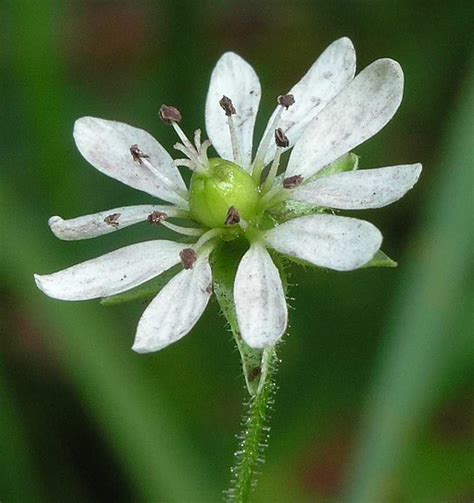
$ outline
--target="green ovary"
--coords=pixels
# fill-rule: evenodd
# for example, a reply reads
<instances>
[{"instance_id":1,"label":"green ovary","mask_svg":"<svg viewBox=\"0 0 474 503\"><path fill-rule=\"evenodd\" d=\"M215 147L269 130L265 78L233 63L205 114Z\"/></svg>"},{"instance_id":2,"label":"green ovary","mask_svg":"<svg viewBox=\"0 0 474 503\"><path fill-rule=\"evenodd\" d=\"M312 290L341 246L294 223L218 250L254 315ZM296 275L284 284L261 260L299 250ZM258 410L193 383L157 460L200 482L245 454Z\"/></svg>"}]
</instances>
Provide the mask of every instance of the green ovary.
<instances>
[{"instance_id":1,"label":"green ovary","mask_svg":"<svg viewBox=\"0 0 474 503\"><path fill-rule=\"evenodd\" d=\"M249 174L233 162L217 158L209 160L209 171L205 173L194 173L191 178L190 191L190 209L192 217L198 222L212 228L225 226L225 221L230 207L237 209L241 217L249 222L255 219L257 203L259 198L258 186Z\"/></svg>"}]
</instances>

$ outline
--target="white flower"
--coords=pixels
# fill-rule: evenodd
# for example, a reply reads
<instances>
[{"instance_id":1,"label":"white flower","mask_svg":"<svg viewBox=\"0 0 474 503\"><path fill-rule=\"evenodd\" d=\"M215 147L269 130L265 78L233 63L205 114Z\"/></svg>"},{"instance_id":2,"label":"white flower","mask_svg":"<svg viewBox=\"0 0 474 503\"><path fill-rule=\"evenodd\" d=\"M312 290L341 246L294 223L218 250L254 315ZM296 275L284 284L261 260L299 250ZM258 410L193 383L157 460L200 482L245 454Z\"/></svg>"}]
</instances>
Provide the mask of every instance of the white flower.
<instances>
[{"instance_id":1,"label":"white flower","mask_svg":"<svg viewBox=\"0 0 474 503\"><path fill-rule=\"evenodd\" d=\"M35 277L38 287L50 297L65 300L84 300L110 296L133 288L181 263L184 267L152 300L139 322L133 350L143 353L159 350L186 335L198 321L212 294L211 252L221 238L247 238L249 246L238 267L234 287L235 310L242 337L249 346L256 348L272 346L281 338L287 327L287 304L279 272L268 252L268 248L314 265L341 271L357 269L370 261L381 246L382 236L378 229L366 221L335 215L325 209L347 210L383 207L401 198L416 183L421 171L421 164L348 171L331 170L330 165L381 130L394 115L401 102L403 90L403 73L398 63L389 59L378 59L355 77L355 52L350 40L342 37L329 46L288 94L280 97L253 158L253 133L261 92L259 80L252 67L236 54L230 52L223 55L212 72L205 113L207 133L221 160L208 160L209 141L202 142L199 129L192 144L178 125L181 119L179 111L172 107L161 107L161 118L175 129L181 141L175 147L186 155L186 159L173 160L160 144L146 132L122 123L89 117L80 118L75 124L74 136L79 152L99 171L132 187L152 195L171 204L123 207L68 220L55 216L48 221L53 233L63 240L86 239L116 231L142 221L164 225L179 233L196 237L193 245L163 240L155 240L128 246L53 274ZM292 202L310 209L309 214L268 224L264 217L274 209ZM281 154L294 145L285 174L277 177ZM194 171L190 192L183 181L177 165L185 166ZM222 190L217 178L228 171L227 181L238 179L227 193ZM168 221L175 217L193 220L193 227L182 227ZM262 178L262 170L271 163L267 176Z\"/></svg>"}]
</instances>

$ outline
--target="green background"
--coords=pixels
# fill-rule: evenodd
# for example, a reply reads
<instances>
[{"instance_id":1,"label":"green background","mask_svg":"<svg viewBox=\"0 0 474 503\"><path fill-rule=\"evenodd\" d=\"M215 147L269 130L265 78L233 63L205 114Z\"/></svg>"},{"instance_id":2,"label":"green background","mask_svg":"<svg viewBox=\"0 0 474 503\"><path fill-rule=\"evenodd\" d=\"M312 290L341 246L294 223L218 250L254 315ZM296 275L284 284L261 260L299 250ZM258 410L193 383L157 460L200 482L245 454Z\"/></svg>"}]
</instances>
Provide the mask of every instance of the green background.
<instances>
[{"instance_id":1,"label":"green background","mask_svg":"<svg viewBox=\"0 0 474 503\"><path fill-rule=\"evenodd\" d=\"M279 388L272 414L270 448L253 502L471 502L474 497L472 456L473 326L472 223L474 110L474 72L471 43L474 14L471 2L353 1L313 2L241 1L53 1L11 0L0 5L0 146L0 310L0 500L4 502L218 502L227 485L246 391L236 350L214 301L190 336L157 354L142 356L130 350L143 302L107 308L96 302L64 303L47 298L35 288L32 273L47 273L143 239L170 234L144 224L86 242L62 242L54 238L46 224L50 215L72 217L128 204L152 202L151 198L105 177L89 166L75 149L71 133L74 120L84 115L115 119L149 130L170 152L175 141L171 130L158 121L157 111L162 102L180 107L186 132L204 126L203 114L209 76L218 57L226 50L237 51L252 64L261 78L263 93L256 135L262 132L277 96L293 85L331 41L347 34L356 46L359 70L378 57L392 57L400 62L406 74L405 99L394 120L371 141L357 149L362 168L422 161L425 169L418 184L403 200L385 209L356 213L379 226L384 235L384 249L400 267L340 273L294 267L290 271L291 318L289 333L280 349Z\"/></svg>"}]
</instances>

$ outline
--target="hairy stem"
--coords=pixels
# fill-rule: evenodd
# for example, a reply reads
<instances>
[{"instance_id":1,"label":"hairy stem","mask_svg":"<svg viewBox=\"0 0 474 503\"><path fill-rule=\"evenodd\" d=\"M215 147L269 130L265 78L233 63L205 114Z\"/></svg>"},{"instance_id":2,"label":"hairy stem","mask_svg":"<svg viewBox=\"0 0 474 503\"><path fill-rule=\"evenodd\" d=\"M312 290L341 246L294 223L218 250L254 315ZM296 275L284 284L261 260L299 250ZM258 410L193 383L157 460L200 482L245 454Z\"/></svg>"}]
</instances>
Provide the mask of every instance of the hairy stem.
<instances>
[{"instance_id":1,"label":"hairy stem","mask_svg":"<svg viewBox=\"0 0 474 503\"><path fill-rule=\"evenodd\" d=\"M235 464L231 469L232 478L230 488L226 493L226 501L234 503L247 503L256 483L257 469L264 461L264 451L268 444L269 430L268 422L270 409L273 404L276 387L273 377L277 361L275 348L264 349L262 361L262 374L257 392L247 400L246 405L247 411L242 422L242 432L238 437L240 441L235 456Z\"/></svg>"}]
</instances>

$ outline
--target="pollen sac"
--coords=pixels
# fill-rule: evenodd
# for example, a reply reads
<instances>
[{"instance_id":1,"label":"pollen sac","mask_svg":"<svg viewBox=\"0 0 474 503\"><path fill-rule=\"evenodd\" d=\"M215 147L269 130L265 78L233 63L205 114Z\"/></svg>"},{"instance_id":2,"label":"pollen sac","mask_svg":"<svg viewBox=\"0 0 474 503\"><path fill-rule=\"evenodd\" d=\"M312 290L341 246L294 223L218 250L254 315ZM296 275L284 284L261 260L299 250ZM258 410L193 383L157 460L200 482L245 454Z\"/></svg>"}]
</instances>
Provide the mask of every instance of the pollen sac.
<instances>
[{"instance_id":1,"label":"pollen sac","mask_svg":"<svg viewBox=\"0 0 474 503\"><path fill-rule=\"evenodd\" d=\"M177 108L172 106L163 105L160 107L159 114L160 118L164 123L168 124L172 124L173 122L178 123L183 119L180 112Z\"/></svg>"},{"instance_id":2,"label":"pollen sac","mask_svg":"<svg viewBox=\"0 0 474 503\"><path fill-rule=\"evenodd\" d=\"M195 251L191 248L186 248L181 251L179 255L184 269L192 269L193 266L197 259L197 255Z\"/></svg>"},{"instance_id":3,"label":"pollen sac","mask_svg":"<svg viewBox=\"0 0 474 503\"><path fill-rule=\"evenodd\" d=\"M154 224L157 225L166 220L168 216L166 213L158 211L154 211L148 215L147 220L150 224Z\"/></svg>"},{"instance_id":4,"label":"pollen sac","mask_svg":"<svg viewBox=\"0 0 474 503\"><path fill-rule=\"evenodd\" d=\"M232 115L236 114L236 110L233 104L231 99L224 95L220 101L219 100L219 104L224 111L226 116L230 117Z\"/></svg>"},{"instance_id":5,"label":"pollen sac","mask_svg":"<svg viewBox=\"0 0 474 503\"><path fill-rule=\"evenodd\" d=\"M280 95L277 100L278 104L279 104L287 109L295 103L294 95L290 94L286 94L288 95Z\"/></svg>"},{"instance_id":6,"label":"pollen sac","mask_svg":"<svg viewBox=\"0 0 474 503\"><path fill-rule=\"evenodd\" d=\"M303 181L303 177L299 175L294 175L283 180L283 187L286 189L292 189L298 187Z\"/></svg>"},{"instance_id":7,"label":"pollen sac","mask_svg":"<svg viewBox=\"0 0 474 503\"><path fill-rule=\"evenodd\" d=\"M289 140L281 128L277 128L275 131L275 142L278 147L287 148L289 145Z\"/></svg>"},{"instance_id":8,"label":"pollen sac","mask_svg":"<svg viewBox=\"0 0 474 503\"><path fill-rule=\"evenodd\" d=\"M113 226L111 227L118 228L119 226L119 217L122 215L119 213L114 213L109 215L104 218L104 222L108 225Z\"/></svg>"},{"instance_id":9,"label":"pollen sac","mask_svg":"<svg viewBox=\"0 0 474 503\"><path fill-rule=\"evenodd\" d=\"M230 226L238 224L240 221L240 216L239 211L233 206L229 208L225 222L225 226Z\"/></svg>"},{"instance_id":10,"label":"pollen sac","mask_svg":"<svg viewBox=\"0 0 474 503\"><path fill-rule=\"evenodd\" d=\"M205 173L196 172L192 175L190 187L190 197L189 201L191 214L195 220L210 228L225 227L229 214L229 208L238 208L239 217L251 222L255 217L259 194L257 185L251 175L234 163L223 159L209 159L209 171Z\"/></svg>"}]
</instances>

